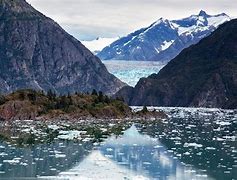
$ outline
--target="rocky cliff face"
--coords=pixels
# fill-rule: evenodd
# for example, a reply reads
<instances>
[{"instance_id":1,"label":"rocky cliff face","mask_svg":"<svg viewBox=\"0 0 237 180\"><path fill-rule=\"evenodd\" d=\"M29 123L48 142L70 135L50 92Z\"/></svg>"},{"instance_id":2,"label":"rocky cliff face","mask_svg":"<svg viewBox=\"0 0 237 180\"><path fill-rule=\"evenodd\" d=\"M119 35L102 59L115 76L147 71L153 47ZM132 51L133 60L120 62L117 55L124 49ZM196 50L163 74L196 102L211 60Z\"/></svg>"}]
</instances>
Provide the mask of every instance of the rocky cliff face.
<instances>
[{"instance_id":1,"label":"rocky cliff face","mask_svg":"<svg viewBox=\"0 0 237 180\"><path fill-rule=\"evenodd\" d=\"M0 0L0 93L7 93L17 90L15 89L29 88L48 91L50 88L58 93L64 93L80 91L81 92L91 91L94 89L102 91L108 94L114 93L125 85L119 80L108 72L106 68L98 58L96 57L77 40L67 33L56 23L31 7L25 0Z\"/></svg>"},{"instance_id":2,"label":"rocky cliff face","mask_svg":"<svg viewBox=\"0 0 237 180\"><path fill-rule=\"evenodd\" d=\"M131 105L142 105L165 106L183 106L206 107L229 108L237 108L237 19L236 19L222 25L208 37L200 41L199 43L188 48L183 51L157 74L154 74L146 78L140 80L134 89L128 88L124 88L116 94L117 96L121 96Z\"/></svg>"},{"instance_id":3,"label":"rocky cliff face","mask_svg":"<svg viewBox=\"0 0 237 180\"><path fill-rule=\"evenodd\" d=\"M200 40L209 35L221 24L225 22L231 20L226 14L210 15L203 11L199 11L201 12L197 15L193 15L189 17L183 19L177 20L168 20L162 18L152 24L148 28L143 28L120 39L116 41L107 47L104 48L98 55L101 59L106 60L114 59L117 60L131 60L154 61L169 61L175 57L184 49L190 46L190 45L198 43Z\"/></svg>"}]
</instances>

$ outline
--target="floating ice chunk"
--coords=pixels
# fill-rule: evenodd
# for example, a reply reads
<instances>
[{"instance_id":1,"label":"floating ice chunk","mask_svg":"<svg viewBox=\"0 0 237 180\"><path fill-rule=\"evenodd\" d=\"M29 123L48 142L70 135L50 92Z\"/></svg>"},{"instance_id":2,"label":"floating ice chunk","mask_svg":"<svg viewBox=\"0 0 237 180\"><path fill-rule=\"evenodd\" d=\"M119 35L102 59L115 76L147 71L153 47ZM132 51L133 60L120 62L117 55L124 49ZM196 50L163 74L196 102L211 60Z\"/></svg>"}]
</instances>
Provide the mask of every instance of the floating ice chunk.
<instances>
[{"instance_id":1,"label":"floating ice chunk","mask_svg":"<svg viewBox=\"0 0 237 180\"><path fill-rule=\"evenodd\" d=\"M217 121L216 124L223 126L228 126L232 124L229 122L221 121Z\"/></svg>"},{"instance_id":2,"label":"floating ice chunk","mask_svg":"<svg viewBox=\"0 0 237 180\"><path fill-rule=\"evenodd\" d=\"M60 131L59 134L61 134L57 137L60 139L69 140L77 139L81 139L81 134L84 132L81 131L74 130L70 131Z\"/></svg>"},{"instance_id":3,"label":"floating ice chunk","mask_svg":"<svg viewBox=\"0 0 237 180\"><path fill-rule=\"evenodd\" d=\"M185 152L184 155L188 155L186 156L190 155L190 152Z\"/></svg>"},{"instance_id":4,"label":"floating ice chunk","mask_svg":"<svg viewBox=\"0 0 237 180\"><path fill-rule=\"evenodd\" d=\"M143 162L144 165L151 165L151 162Z\"/></svg>"},{"instance_id":5,"label":"floating ice chunk","mask_svg":"<svg viewBox=\"0 0 237 180\"><path fill-rule=\"evenodd\" d=\"M209 150L215 150L217 148L211 147L207 147L204 149Z\"/></svg>"},{"instance_id":6,"label":"floating ice chunk","mask_svg":"<svg viewBox=\"0 0 237 180\"><path fill-rule=\"evenodd\" d=\"M213 140L220 141L225 141L225 139L218 137L217 138L213 138Z\"/></svg>"},{"instance_id":7,"label":"floating ice chunk","mask_svg":"<svg viewBox=\"0 0 237 180\"><path fill-rule=\"evenodd\" d=\"M54 130L54 131L59 129L60 127L56 125L48 125L48 128Z\"/></svg>"},{"instance_id":8,"label":"floating ice chunk","mask_svg":"<svg viewBox=\"0 0 237 180\"><path fill-rule=\"evenodd\" d=\"M57 169L55 168L51 168L50 171L57 171Z\"/></svg>"},{"instance_id":9,"label":"floating ice chunk","mask_svg":"<svg viewBox=\"0 0 237 180\"><path fill-rule=\"evenodd\" d=\"M55 154L55 158L65 158L67 156L64 154Z\"/></svg>"},{"instance_id":10,"label":"floating ice chunk","mask_svg":"<svg viewBox=\"0 0 237 180\"><path fill-rule=\"evenodd\" d=\"M184 147L193 147L200 148L204 146L202 144L192 143L186 143L185 142Z\"/></svg>"},{"instance_id":11,"label":"floating ice chunk","mask_svg":"<svg viewBox=\"0 0 237 180\"><path fill-rule=\"evenodd\" d=\"M236 140L236 136L223 136L222 138L228 141L235 141Z\"/></svg>"},{"instance_id":12,"label":"floating ice chunk","mask_svg":"<svg viewBox=\"0 0 237 180\"><path fill-rule=\"evenodd\" d=\"M8 163L14 165L21 163L20 162L20 160L18 159L13 159L11 160L3 160L4 163Z\"/></svg>"},{"instance_id":13,"label":"floating ice chunk","mask_svg":"<svg viewBox=\"0 0 237 180\"><path fill-rule=\"evenodd\" d=\"M153 147L156 149L158 149L164 147L160 145L157 145Z\"/></svg>"},{"instance_id":14,"label":"floating ice chunk","mask_svg":"<svg viewBox=\"0 0 237 180\"><path fill-rule=\"evenodd\" d=\"M112 148L108 148L107 147L106 151L110 152L114 150Z\"/></svg>"},{"instance_id":15,"label":"floating ice chunk","mask_svg":"<svg viewBox=\"0 0 237 180\"><path fill-rule=\"evenodd\" d=\"M2 152L1 154L0 152L0 156L7 156L8 154L4 152Z\"/></svg>"},{"instance_id":16,"label":"floating ice chunk","mask_svg":"<svg viewBox=\"0 0 237 180\"><path fill-rule=\"evenodd\" d=\"M22 162L21 161L20 165L25 166L27 166L29 164Z\"/></svg>"},{"instance_id":17,"label":"floating ice chunk","mask_svg":"<svg viewBox=\"0 0 237 180\"><path fill-rule=\"evenodd\" d=\"M106 132L107 130L107 128L101 128L99 129L103 132Z\"/></svg>"}]
</instances>

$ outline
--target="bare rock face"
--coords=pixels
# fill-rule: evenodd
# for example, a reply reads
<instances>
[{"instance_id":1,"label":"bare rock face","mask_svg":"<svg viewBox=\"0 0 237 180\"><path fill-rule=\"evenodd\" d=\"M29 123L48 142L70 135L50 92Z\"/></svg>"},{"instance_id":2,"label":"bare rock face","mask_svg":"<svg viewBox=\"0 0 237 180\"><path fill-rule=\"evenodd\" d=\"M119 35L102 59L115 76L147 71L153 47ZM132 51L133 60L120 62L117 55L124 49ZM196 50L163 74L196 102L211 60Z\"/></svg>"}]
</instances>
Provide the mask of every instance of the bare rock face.
<instances>
[{"instance_id":1,"label":"bare rock face","mask_svg":"<svg viewBox=\"0 0 237 180\"><path fill-rule=\"evenodd\" d=\"M0 0L0 93L8 93L19 89L28 88L46 91L50 89L60 94L76 92L84 92L91 91L94 89L101 91L107 94L113 94L125 85L114 76L110 74L100 60L87 49L77 40L66 32L56 23L33 8L24 0Z\"/></svg>"},{"instance_id":2,"label":"bare rock face","mask_svg":"<svg viewBox=\"0 0 237 180\"><path fill-rule=\"evenodd\" d=\"M203 39L199 43L184 50L175 58L166 65L158 74L154 74L146 78L142 78L134 88L125 87L116 94L116 96L124 98L129 105L147 105L160 106L203 107L228 108L237 108L237 19L235 19L222 25L208 37Z\"/></svg>"}]
</instances>

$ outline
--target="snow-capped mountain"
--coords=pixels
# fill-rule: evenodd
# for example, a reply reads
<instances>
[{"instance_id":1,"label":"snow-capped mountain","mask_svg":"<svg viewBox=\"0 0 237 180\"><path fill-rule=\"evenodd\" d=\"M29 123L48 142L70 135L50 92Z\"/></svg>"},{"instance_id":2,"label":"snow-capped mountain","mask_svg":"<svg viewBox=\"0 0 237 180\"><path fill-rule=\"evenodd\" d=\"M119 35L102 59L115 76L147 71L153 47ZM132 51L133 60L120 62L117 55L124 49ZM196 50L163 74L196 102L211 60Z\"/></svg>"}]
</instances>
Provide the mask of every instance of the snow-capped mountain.
<instances>
[{"instance_id":1,"label":"snow-capped mountain","mask_svg":"<svg viewBox=\"0 0 237 180\"><path fill-rule=\"evenodd\" d=\"M97 39L89 41L81 41L83 45L87 47L88 49L96 54L102 50L104 48L109 45L113 42L119 39L117 38L119 37L113 38L102 38L98 37Z\"/></svg>"},{"instance_id":2,"label":"snow-capped mountain","mask_svg":"<svg viewBox=\"0 0 237 180\"><path fill-rule=\"evenodd\" d=\"M123 88L117 93L115 97L122 97L129 105L136 106L152 106L175 107L207 107L212 108L235 109L237 108L237 68L236 64L237 56L237 18L221 25L209 36L203 39L199 42L182 51L178 56L173 59L163 68L157 74L153 74L146 78L141 78L134 88L127 86Z\"/></svg>"},{"instance_id":3,"label":"snow-capped mountain","mask_svg":"<svg viewBox=\"0 0 237 180\"><path fill-rule=\"evenodd\" d=\"M146 28L143 28L132 33L114 42L109 46L104 48L98 55L101 59L106 60L114 59L119 60L141 60L168 61L172 59L178 55L181 51L189 46L198 42L203 38L211 34L217 27L225 22L229 21L231 18L227 15L223 13L216 15L209 15L204 11L200 11L199 15L193 15L187 18L182 19L178 20L169 20L161 18L157 21Z\"/></svg>"}]
</instances>

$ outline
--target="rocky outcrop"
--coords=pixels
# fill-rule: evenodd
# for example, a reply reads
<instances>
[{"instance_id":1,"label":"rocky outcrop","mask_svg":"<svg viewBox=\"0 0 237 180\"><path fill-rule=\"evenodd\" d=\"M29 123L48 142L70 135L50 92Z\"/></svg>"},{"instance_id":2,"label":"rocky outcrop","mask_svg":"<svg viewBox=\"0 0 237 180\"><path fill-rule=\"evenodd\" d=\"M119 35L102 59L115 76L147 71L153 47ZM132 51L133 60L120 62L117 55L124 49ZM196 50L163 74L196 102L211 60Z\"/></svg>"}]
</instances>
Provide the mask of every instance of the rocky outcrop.
<instances>
[{"instance_id":1,"label":"rocky outcrop","mask_svg":"<svg viewBox=\"0 0 237 180\"><path fill-rule=\"evenodd\" d=\"M1 106L0 107L0 119L5 120L11 120L15 119L22 120L28 120L35 119L39 114L38 112L40 111L39 107L30 104L32 103L25 101L10 101L12 102L7 102L7 103Z\"/></svg>"},{"instance_id":2,"label":"rocky outcrop","mask_svg":"<svg viewBox=\"0 0 237 180\"><path fill-rule=\"evenodd\" d=\"M19 90L4 96L0 96L0 121L25 120L40 120L44 121L51 120L49 121L55 120L59 121L62 120L75 121L88 119L87 120L101 119L105 120L126 119L142 119L153 118L158 119L167 117L164 112L160 111L148 111L145 106L142 111L133 111L130 107L120 100L111 98L106 95L104 95L100 92L99 94L95 93L92 95L77 93L72 95L68 95L56 96L57 95L52 93L44 94L44 93L32 90Z\"/></svg>"},{"instance_id":3,"label":"rocky outcrop","mask_svg":"<svg viewBox=\"0 0 237 180\"><path fill-rule=\"evenodd\" d=\"M122 97L131 105L142 105L165 106L184 106L205 107L228 108L237 108L237 19L235 19L222 25L208 37L203 39L199 43L188 48L183 51L174 59L167 64L158 74L154 74L146 78L141 79L133 89L125 87L115 95L121 97Z\"/></svg>"},{"instance_id":4,"label":"rocky outcrop","mask_svg":"<svg viewBox=\"0 0 237 180\"><path fill-rule=\"evenodd\" d=\"M119 90L124 84L114 76L110 74L100 60L95 56L77 40L66 32L55 22L34 9L24 0L0 0L0 85L0 93L8 93L20 89L28 88L47 91L50 89L60 94L91 91L95 89L98 91L102 91L107 94L112 94Z\"/></svg>"}]
</instances>

